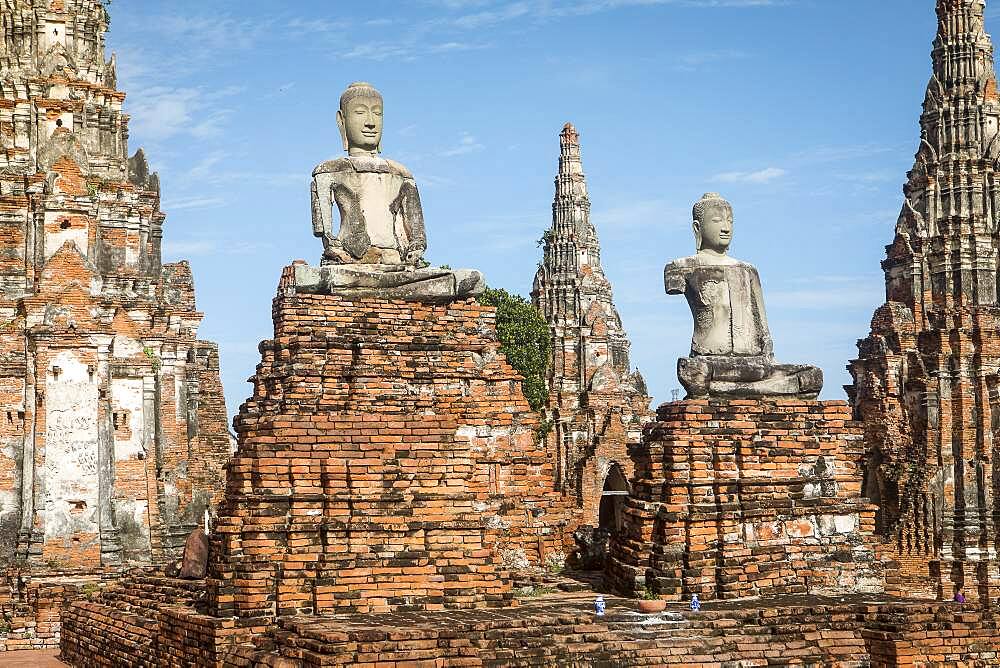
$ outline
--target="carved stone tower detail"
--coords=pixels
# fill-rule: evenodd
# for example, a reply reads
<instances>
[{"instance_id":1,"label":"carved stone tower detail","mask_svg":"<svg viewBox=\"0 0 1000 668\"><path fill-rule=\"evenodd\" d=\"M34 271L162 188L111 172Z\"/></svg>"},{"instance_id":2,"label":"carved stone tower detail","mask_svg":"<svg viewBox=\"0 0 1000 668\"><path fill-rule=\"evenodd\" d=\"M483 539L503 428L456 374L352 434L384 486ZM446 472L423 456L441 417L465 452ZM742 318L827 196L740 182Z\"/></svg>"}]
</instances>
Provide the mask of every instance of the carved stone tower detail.
<instances>
[{"instance_id":1,"label":"carved stone tower detail","mask_svg":"<svg viewBox=\"0 0 1000 668\"><path fill-rule=\"evenodd\" d=\"M549 398L546 413L554 425L553 438L558 455L559 483L564 491L575 496L583 510L582 523L614 529L620 494L627 490L624 481L631 476L631 462L627 453L627 443L638 441L642 424L649 418L649 400L642 375L630 370L629 353L630 344L613 301L611 285L601 266L601 250L595 226L590 222L590 202L581 160L579 134L568 122L560 134L559 172L555 180L552 227L543 234L544 256L535 278L532 299L550 325L552 337L552 359L548 374Z\"/></svg>"},{"instance_id":2,"label":"carved stone tower detail","mask_svg":"<svg viewBox=\"0 0 1000 668\"><path fill-rule=\"evenodd\" d=\"M880 504L879 529L898 553L903 589L949 599L959 590L972 597L996 596L997 577L998 476L994 468L1000 424L1000 314L997 297L1000 191L1000 110L991 39L984 29L985 0L937 0L938 32L933 47L933 70L920 121L922 138L904 189L905 196L894 239L883 263L887 303L875 312L870 336L859 342L859 358L849 365L855 383L848 388L858 416L866 425L866 495Z\"/></svg>"},{"instance_id":3,"label":"carved stone tower detail","mask_svg":"<svg viewBox=\"0 0 1000 668\"><path fill-rule=\"evenodd\" d=\"M104 36L109 20L104 4L96 0L1 0L0 5L0 329L0 559L26 558L33 564L92 566L158 560L175 554L220 489L229 440L215 345L196 339L202 315L196 310L191 272L187 263L161 264L162 214L158 181L141 150L128 158L128 116L122 109L125 94L116 89L115 58L105 61Z\"/></svg>"}]
</instances>

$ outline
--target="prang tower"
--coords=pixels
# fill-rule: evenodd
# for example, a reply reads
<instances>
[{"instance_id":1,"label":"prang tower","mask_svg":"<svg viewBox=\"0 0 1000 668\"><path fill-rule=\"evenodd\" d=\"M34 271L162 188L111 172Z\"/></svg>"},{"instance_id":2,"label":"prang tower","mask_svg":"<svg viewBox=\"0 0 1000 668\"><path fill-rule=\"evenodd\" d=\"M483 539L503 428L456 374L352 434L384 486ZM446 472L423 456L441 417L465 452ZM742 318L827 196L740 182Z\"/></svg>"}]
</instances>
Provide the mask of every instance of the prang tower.
<instances>
[{"instance_id":1,"label":"prang tower","mask_svg":"<svg viewBox=\"0 0 1000 668\"><path fill-rule=\"evenodd\" d=\"M642 424L649 419L649 399L643 377L630 369L629 342L613 300L612 287L601 266L601 250L595 226L590 222L590 203L581 159L579 134L572 124L567 123L560 134L559 170L555 180L552 227L544 233L544 257L535 277L532 299L551 327L552 359L548 373L549 395L546 412L554 426L553 437L558 456L558 483L563 491L575 496L579 507L583 508L582 523L613 529L618 521L619 507L633 469L626 446L639 440Z\"/></svg>"},{"instance_id":2,"label":"prang tower","mask_svg":"<svg viewBox=\"0 0 1000 668\"><path fill-rule=\"evenodd\" d=\"M196 309L191 272L187 263L161 265L162 214L158 176L151 173L141 150L128 157L128 116L122 109L125 94L117 90L115 58L105 61L106 7L97 0L1 0L0 5L0 336L0 559L25 558L34 565L91 566L159 560L176 553L221 488L229 439L215 344L199 341L196 335L202 316Z\"/></svg>"},{"instance_id":3,"label":"prang tower","mask_svg":"<svg viewBox=\"0 0 1000 668\"><path fill-rule=\"evenodd\" d=\"M866 425L866 495L879 504L878 527L900 558L902 589L950 599L960 589L969 597L996 596L1000 471L994 467L1000 423L1000 313L997 290L1000 211L1000 108L991 39L984 29L985 0L937 0L938 32L933 48L933 71L920 121L922 139L904 189L905 200L884 263L887 303L875 312L869 336L859 342L859 358L848 365L855 383L847 388L858 416Z\"/></svg>"}]
</instances>

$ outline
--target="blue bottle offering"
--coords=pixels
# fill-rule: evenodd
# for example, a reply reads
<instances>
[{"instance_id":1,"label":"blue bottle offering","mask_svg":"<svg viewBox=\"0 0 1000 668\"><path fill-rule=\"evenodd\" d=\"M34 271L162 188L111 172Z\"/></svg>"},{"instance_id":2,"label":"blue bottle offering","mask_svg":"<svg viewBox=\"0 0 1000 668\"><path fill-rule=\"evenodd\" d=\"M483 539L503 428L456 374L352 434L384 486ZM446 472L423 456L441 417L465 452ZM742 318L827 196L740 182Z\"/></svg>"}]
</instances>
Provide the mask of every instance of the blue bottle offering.
<instances>
[{"instance_id":1,"label":"blue bottle offering","mask_svg":"<svg viewBox=\"0 0 1000 668\"><path fill-rule=\"evenodd\" d=\"M606 603L602 596L598 595L595 600L594 605L594 609L596 616L604 616L606 609Z\"/></svg>"}]
</instances>

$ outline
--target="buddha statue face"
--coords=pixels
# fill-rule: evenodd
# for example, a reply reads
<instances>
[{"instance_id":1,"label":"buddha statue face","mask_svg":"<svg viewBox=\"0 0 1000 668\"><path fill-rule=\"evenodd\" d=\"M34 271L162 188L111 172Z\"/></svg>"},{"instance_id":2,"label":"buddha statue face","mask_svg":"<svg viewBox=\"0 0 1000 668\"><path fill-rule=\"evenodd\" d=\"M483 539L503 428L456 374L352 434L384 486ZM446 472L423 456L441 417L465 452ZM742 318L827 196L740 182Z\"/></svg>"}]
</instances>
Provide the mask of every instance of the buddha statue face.
<instances>
[{"instance_id":1,"label":"buddha statue face","mask_svg":"<svg viewBox=\"0 0 1000 668\"><path fill-rule=\"evenodd\" d=\"M733 221L733 213L731 205L719 195L714 193L708 193L695 205L693 213L694 217L693 227L698 252L707 251L722 254L726 254L732 241Z\"/></svg>"},{"instance_id":2,"label":"buddha statue face","mask_svg":"<svg viewBox=\"0 0 1000 668\"><path fill-rule=\"evenodd\" d=\"M383 99L380 93L369 84L355 83L350 86L341 97L340 108L337 114L337 119L345 149L351 155L377 155L380 150L383 125Z\"/></svg>"}]
</instances>

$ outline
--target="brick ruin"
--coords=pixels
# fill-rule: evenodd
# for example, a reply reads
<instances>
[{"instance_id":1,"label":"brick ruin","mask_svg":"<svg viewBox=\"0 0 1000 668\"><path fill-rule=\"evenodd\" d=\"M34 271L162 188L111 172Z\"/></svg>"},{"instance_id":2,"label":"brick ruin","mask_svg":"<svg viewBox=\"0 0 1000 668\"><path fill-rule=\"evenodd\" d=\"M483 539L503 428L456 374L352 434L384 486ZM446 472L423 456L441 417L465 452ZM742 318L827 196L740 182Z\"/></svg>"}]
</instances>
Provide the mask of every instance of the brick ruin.
<instances>
[{"instance_id":1,"label":"brick ruin","mask_svg":"<svg viewBox=\"0 0 1000 668\"><path fill-rule=\"evenodd\" d=\"M886 304L875 311L869 336L858 343L859 357L848 366L855 383L847 388L866 432L865 495L879 505L878 531L899 562L902 591L949 599L960 589L968 597L995 599L1000 582L997 549L1000 538L1000 472L994 466L1000 420L1000 322L997 288L1000 194L1000 110L991 39L984 29L985 0L938 0L938 31L932 54L933 71L922 113L920 146L904 187L905 200L885 262Z\"/></svg>"},{"instance_id":2,"label":"brick ruin","mask_svg":"<svg viewBox=\"0 0 1000 668\"><path fill-rule=\"evenodd\" d=\"M613 300L612 287L602 268L600 244L595 227L590 220L590 202L581 158L579 134L572 124L567 123L560 134L560 154L551 228L543 234L544 254L534 281L532 300L549 324L552 335L552 357L547 375L549 396L544 415L553 425L549 443L556 457L556 485L573 499L578 510L577 523L608 531L620 529L622 505L634 470L627 445L639 443L642 427L650 416L646 384L639 371L631 371L629 357L630 344Z\"/></svg>"},{"instance_id":3,"label":"brick ruin","mask_svg":"<svg viewBox=\"0 0 1000 668\"><path fill-rule=\"evenodd\" d=\"M689 400L664 404L638 440L628 441L625 400L603 414L624 427L615 447L624 448L632 468L619 531L612 537L606 584L631 597L644 591L675 604L665 617L641 616L633 600L608 595L608 616L592 614L593 592L517 600L500 553L505 549L531 551L538 560L565 543L569 522L566 496L588 485L569 474L599 463L599 402L604 376L628 385L627 343L613 307L600 267L574 129L564 129L554 222L534 297L553 324L556 369L569 369L550 399L552 415L566 416L557 447L548 446L496 339L494 310L469 299L410 301L299 291L295 265L284 270L272 308L275 336L263 343L252 391L235 422L239 439L212 534L208 578L182 581L152 569L132 572L99 593L86 593L63 614L62 659L73 665L227 666L418 665L624 665L633 666L830 665L864 667L995 665L1000 661L999 609L982 591L965 591L980 600L964 606L931 600L917 584L919 573L935 575L931 561L882 539L893 506L872 488L876 467L903 466L912 450L891 450L879 436L894 422L888 406L904 417L893 437L909 433L914 399L857 393L856 416L846 402L797 399ZM938 9L944 23L935 59L958 64L969 52L955 30L982 18L982 0L941 0ZM968 537L969 507L960 475L943 488L955 495L946 535ZM891 338L884 324L904 322L899 307L888 306L875 319L883 338L861 351L934 341L932 336ZM961 434L959 415L984 416L969 407L967 413L948 413L951 437L993 443L989 428ZM959 321L946 341L961 348L988 335ZM863 356L851 369L864 371L868 389L888 361ZM986 468L979 468L978 505L991 503ZM948 573L978 574L985 562L948 565ZM982 325L986 306L954 308ZM692 593L707 601L701 613L686 610ZM563 447L563 434L587 434L579 446ZM978 370L988 346L965 360ZM968 257L933 246L941 258ZM893 363L913 369L916 354ZM955 368L955 383L975 376ZM964 224L957 214L935 225ZM903 275L890 259L886 275ZM941 410L925 423L944 424ZM949 185L948 194L976 192Z\"/></svg>"},{"instance_id":4,"label":"brick ruin","mask_svg":"<svg viewBox=\"0 0 1000 668\"><path fill-rule=\"evenodd\" d=\"M562 537L546 519L561 512L563 497L552 488L553 466L538 435L539 422L521 393L521 379L500 352L494 326L495 310L470 300L439 304L297 293L292 266L285 271L273 309L276 336L262 345L263 358L252 381L255 389L235 420L240 445L228 469L226 493L214 531L209 581L209 608L217 615L264 619L287 614L469 608L500 605L511 598L509 582L502 579L493 554L512 548L541 560L547 552L562 550Z\"/></svg>"},{"instance_id":5,"label":"brick ruin","mask_svg":"<svg viewBox=\"0 0 1000 668\"><path fill-rule=\"evenodd\" d=\"M161 264L162 212L157 174L151 174L142 150L128 157L128 115L121 111L125 95L116 88L116 60L105 62L104 37L108 18L103 4L95 0L6 0L0 14L0 328L0 559L7 564L10 602L1 605L11 636L24 616L25 599L47 600L30 592L45 582L60 591L99 581L103 570L176 558L188 533L200 523L221 487L230 444L216 345L196 338L202 314L197 311L191 271L187 263Z\"/></svg>"},{"instance_id":6,"label":"brick ruin","mask_svg":"<svg viewBox=\"0 0 1000 668\"><path fill-rule=\"evenodd\" d=\"M873 538L875 507L862 498L859 463L863 448L861 425L851 421L850 407L843 401L779 400L689 400L663 404L640 445L631 448L636 468L633 489L625 502L623 530L613 536L607 579L615 589L635 596L648 590L667 600L684 601L696 594L703 600L808 594L834 596L845 593L883 593L887 568L877 553Z\"/></svg>"}]
</instances>

